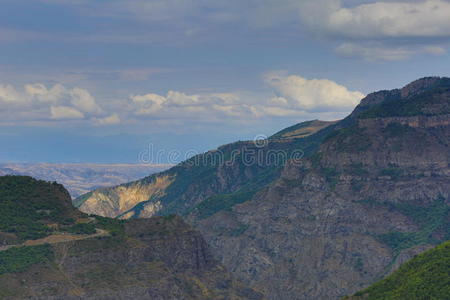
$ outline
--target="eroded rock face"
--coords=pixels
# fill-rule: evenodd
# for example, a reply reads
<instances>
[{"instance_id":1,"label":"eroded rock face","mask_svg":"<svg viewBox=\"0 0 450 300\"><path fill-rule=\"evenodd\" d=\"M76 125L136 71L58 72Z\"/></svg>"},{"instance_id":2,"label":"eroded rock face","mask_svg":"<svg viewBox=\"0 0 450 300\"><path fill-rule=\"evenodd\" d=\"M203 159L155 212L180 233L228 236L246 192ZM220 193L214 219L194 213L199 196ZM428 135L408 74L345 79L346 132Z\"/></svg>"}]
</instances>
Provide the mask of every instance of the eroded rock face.
<instances>
[{"instance_id":1,"label":"eroded rock face","mask_svg":"<svg viewBox=\"0 0 450 300\"><path fill-rule=\"evenodd\" d=\"M151 183L146 183L144 184L137 182L131 184L118 186L115 188L106 192L102 189L94 192L92 194L79 208L82 212L89 214L95 214L110 217L116 217L125 214L139 203L147 201L153 197L162 196L167 188L173 182L173 178L167 175L155 177ZM158 205L156 205L153 210L149 207L144 217L150 217L159 210Z\"/></svg>"},{"instance_id":2,"label":"eroded rock face","mask_svg":"<svg viewBox=\"0 0 450 300\"><path fill-rule=\"evenodd\" d=\"M125 235L77 241L51 245L55 256L53 263L36 265L26 272L11 274L0 275L0 287L2 299L172 299L264 299L261 294L236 282L222 266L213 258L207 245L201 235L179 219L156 218L136 220L126 223Z\"/></svg>"},{"instance_id":3,"label":"eroded rock face","mask_svg":"<svg viewBox=\"0 0 450 300\"><path fill-rule=\"evenodd\" d=\"M390 127L382 122L368 127L353 127L326 141L314 157L298 162L292 162L285 167L280 177L268 188L262 191L251 200L234 207L232 211L222 212L202 220L193 215L190 220L203 234L221 260L235 275L246 283L265 292L269 299L337 299L367 286L381 276L385 275L416 254L428 248L433 239L443 240L447 239L450 198L450 127L443 124L433 127Z\"/></svg>"},{"instance_id":4,"label":"eroded rock face","mask_svg":"<svg viewBox=\"0 0 450 300\"><path fill-rule=\"evenodd\" d=\"M369 94L349 117L308 137L286 142L269 141L269 145L276 144L275 149L302 149L308 156L300 161L292 160L266 185L258 181L270 168L246 165L239 162L212 170L183 165L177 167L177 182L190 182L178 194L174 193L168 198L161 198L162 209L157 213L184 213L188 221L204 235L214 254L237 277L245 283L263 292L271 299L329 300L353 293L393 270L413 255L427 248L430 244L450 238L449 210L450 196L450 79L424 78L400 89ZM238 193L249 182L256 183L257 191L247 198ZM227 145L221 149L233 148L237 145Z\"/></svg>"}]
</instances>

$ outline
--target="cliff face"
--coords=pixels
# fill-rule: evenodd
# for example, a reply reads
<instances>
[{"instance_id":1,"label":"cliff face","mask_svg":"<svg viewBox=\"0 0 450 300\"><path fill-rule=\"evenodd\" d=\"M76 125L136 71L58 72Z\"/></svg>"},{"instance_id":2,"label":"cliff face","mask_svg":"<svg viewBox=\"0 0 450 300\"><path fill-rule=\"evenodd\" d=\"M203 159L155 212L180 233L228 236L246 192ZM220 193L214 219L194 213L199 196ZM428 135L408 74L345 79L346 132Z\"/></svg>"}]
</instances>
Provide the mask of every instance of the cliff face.
<instances>
[{"instance_id":1,"label":"cliff face","mask_svg":"<svg viewBox=\"0 0 450 300\"><path fill-rule=\"evenodd\" d=\"M302 159L287 159L284 164L248 164L240 160L214 168L183 164L177 167L176 179L159 199L163 209L154 212L161 214L172 212L183 214L190 223L203 234L215 254L234 275L245 283L262 291L271 299L335 299L353 293L392 271L413 256L450 237L450 167L450 80L445 78L426 78L412 83L402 89L374 93L367 96L349 117L305 137L285 140L286 132L268 140L268 144L258 148L257 155L267 156L275 150L281 150L291 154L297 150L303 151ZM139 210L156 200L150 199L133 210L133 217L140 216ZM244 149L247 144L237 143L220 149ZM188 182L187 188L177 189L169 190L181 182ZM298 132L303 128L294 126L293 130ZM138 182L145 184L145 179Z\"/></svg>"},{"instance_id":2,"label":"cliff face","mask_svg":"<svg viewBox=\"0 0 450 300\"><path fill-rule=\"evenodd\" d=\"M139 203L144 202L153 197L160 197L164 195L164 190L172 183L173 178L167 175L165 175L156 177L152 182L143 184L136 182L135 184L124 186L119 186L112 191L106 193L99 191L94 191L89 197L79 208L84 212L90 214L96 214L107 217L116 217L125 214ZM157 201L155 206L158 207Z\"/></svg>"},{"instance_id":3,"label":"cliff face","mask_svg":"<svg viewBox=\"0 0 450 300\"><path fill-rule=\"evenodd\" d=\"M46 203L47 199L41 195L50 196L52 192L57 192L53 205L61 203L68 209L59 211L62 216L68 212L76 219L69 229L76 228L79 232L63 232L65 219L61 224L53 223L53 230L42 238L36 237L19 240L12 233L0 232L0 238L4 239L7 246L0 247L0 299L198 299L263 299L262 295L236 281L212 255L203 237L179 217L173 216L122 221L105 218L88 217L71 207L69 195L61 186L31 179L27 177L8 177L0 178L1 187L9 187L0 194L0 203L10 202L15 205L21 203L21 192L28 192L27 203L40 212L37 203ZM2 218L12 218L16 213L3 209ZM36 214L42 218L36 222L44 222L49 216ZM51 219L60 220L59 215L54 215ZM9 230L9 227L3 226L2 230Z\"/></svg>"},{"instance_id":4,"label":"cliff face","mask_svg":"<svg viewBox=\"0 0 450 300\"><path fill-rule=\"evenodd\" d=\"M343 295L351 293L391 271L404 261L435 243L449 238L450 172L450 126L419 128L387 125L389 127L355 127L343 130L325 142L315 156L299 162L292 162L285 167L280 177L267 188L249 201L204 219L192 214L189 220L203 233L217 255L234 274L248 284L262 290L272 299L336 299Z\"/></svg>"},{"instance_id":5,"label":"cliff face","mask_svg":"<svg viewBox=\"0 0 450 300\"><path fill-rule=\"evenodd\" d=\"M262 299L261 295L237 283L212 257L205 242L201 236L178 218L170 219L155 218L147 220L137 220L126 223L125 229L126 235L121 237L108 237L53 244L50 248L54 256L54 260L33 265L28 271L0 275L0 296L4 299L23 299L27 298L40 299Z\"/></svg>"}]
</instances>

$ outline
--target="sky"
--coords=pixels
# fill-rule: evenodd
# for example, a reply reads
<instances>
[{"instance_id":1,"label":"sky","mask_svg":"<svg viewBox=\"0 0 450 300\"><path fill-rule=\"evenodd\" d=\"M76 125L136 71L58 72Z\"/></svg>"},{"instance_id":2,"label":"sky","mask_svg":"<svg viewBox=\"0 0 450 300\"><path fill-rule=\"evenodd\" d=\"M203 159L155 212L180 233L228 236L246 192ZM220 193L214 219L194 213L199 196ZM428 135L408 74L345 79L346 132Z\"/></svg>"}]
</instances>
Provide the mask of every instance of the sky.
<instances>
[{"instance_id":1,"label":"sky","mask_svg":"<svg viewBox=\"0 0 450 300\"><path fill-rule=\"evenodd\" d=\"M256 136L269 135L298 122L315 119L334 120L344 117L369 93L377 90L399 88L416 79L427 76L450 76L450 1L442 0L392 1L318 0L0 0L0 162L25 162L172 163L182 161L187 154L199 153L233 141L252 139Z\"/></svg>"}]
</instances>

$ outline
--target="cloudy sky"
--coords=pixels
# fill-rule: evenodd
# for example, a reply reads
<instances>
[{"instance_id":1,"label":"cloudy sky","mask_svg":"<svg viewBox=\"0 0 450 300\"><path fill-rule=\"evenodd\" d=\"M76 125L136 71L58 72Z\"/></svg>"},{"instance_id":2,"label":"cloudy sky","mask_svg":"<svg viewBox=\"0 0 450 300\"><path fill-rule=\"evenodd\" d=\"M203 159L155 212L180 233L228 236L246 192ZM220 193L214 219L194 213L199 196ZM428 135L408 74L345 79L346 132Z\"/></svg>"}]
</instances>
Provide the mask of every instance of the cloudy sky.
<instances>
[{"instance_id":1,"label":"cloudy sky","mask_svg":"<svg viewBox=\"0 0 450 300\"><path fill-rule=\"evenodd\" d=\"M333 0L0 0L0 161L45 162L137 162L143 153L154 151L191 150L200 152L228 142L252 138L261 134L269 135L289 125L311 119L335 120L348 114L364 95L376 90L400 87L417 78L433 75L450 76L450 0L375 1ZM154 162L164 162L164 158L150 159ZM184 159L181 154L172 160Z\"/></svg>"}]
</instances>

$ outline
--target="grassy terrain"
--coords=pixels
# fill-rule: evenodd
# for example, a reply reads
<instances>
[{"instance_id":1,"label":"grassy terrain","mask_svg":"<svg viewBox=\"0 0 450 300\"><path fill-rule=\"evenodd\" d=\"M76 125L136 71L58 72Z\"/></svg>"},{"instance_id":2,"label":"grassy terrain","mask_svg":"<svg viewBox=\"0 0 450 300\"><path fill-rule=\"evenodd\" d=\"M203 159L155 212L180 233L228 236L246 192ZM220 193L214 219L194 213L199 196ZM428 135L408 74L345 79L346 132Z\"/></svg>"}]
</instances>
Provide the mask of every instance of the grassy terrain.
<instances>
[{"instance_id":1,"label":"grassy terrain","mask_svg":"<svg viewBox=\"0 0 450 300\"><path fill-rule=\"evenodd\" d=\"M373 199L368 199L361 201L362 204L377 207L381 207L386 208L391 211L397 211L407 216L421 228L417 231L413 232L402 232L394 231L378 236L381 241L386 244L397 254L403 250L414 246L426 244L436 244L448 239L450 239L450 226L449 221L450 211L450 207L445 203L443 198L440 197L432 203L426 206L421 206L405 203L401 203L379 202ZM438 239L432 236L435 233L440 233L440 238Z\"/></svg>"},{"instance_id":2,"label":"grassy terrain","mask_svg":"<svg viewBox=\"0 0 450 300\"><path fill-rule=\"evenodd\" d=\"M278 139L299 138L303 138L315 133L333 124L333 122L328 122L316 120L311 121L307 121L293 125L280 131L269 137L270 140Z\"/></svg>"},{"instance_id":3,"label":"grassy terrain","mask_svg":"<svg viewBox=\"0 0 450 300\"><path fill-rule=\"evenodd\" d=\"M74 224L77 213L72 206L70 202L70 198L64 188L59 184L40 181L34 179L30 177L18 176L5 176L0 178L0 231L12 233L19 237L22 240L42 238L50 234L53 230L48 224L54 224L69 225Z\"/></svg>"},{"instance_id":4,"label":"grassy terrain","mask_svg":"<svg viewBox=\"0 0 450 300\"><path fill-rule=\"evenodd\" d=\"M53 253L49 245L42 245L38 246L13 248L3 251L0 251L0 274L21 272L26 271L30 267L35 264L42 263L50 261L53 257Z\"/></svg>"},{"instance_id":5,"label":"grassy terrain","mask_svg":"<svg viewBox=\"0 0 450 300\"><path fill-rule=\"evenodd\" d=\"M360 118L400 117L404 117L422 115L429 115L450 114L450 102L448 97L448 93L450 90L450 79L446 78L443 78L426 92L411 96L403 99L399 98L394 101L385 101L360 114Z\"/></svg>"},{"instance_id":6,"label":"grassy terrain","mask_svg":"<svg viewBox=\"0 0 450 300\"><path fill-rule=\"evenodd\" d=\"M124 235L125 229L124 230L124 225L126 221L117 219L107 218L108 217L95 216L96 220L96 227L107 231L113 236L120 236Z\"/></svg>"},{"instance_id":7,"label":"grassy terrain","mask_svg":"<svg viewBox=\"0 0 450 300\"><path fill-rule=\"evenodd\" d=\"M279 173L279 169L275 168L268 168L265 172L248 183L234 193L226 194L219 194L208 198L196 206L193 209L201 220L215 214L216 213L223 210L230 210L233 206L244 202L249 200L260 190L275 179Z\"/></svg>"},{"instance_id":8,"label":"grassy terrain","mask_svg":"<svg viewBox=\"0 0 450 300\"><path fill-rule=\"evenodd\" d=\"M450 295L450 240L432 249L417 256L402 266L397 271L366 289L357 293L352 297L344 298L355 300L415 300L448 300Z\"/></svg>"},{"instance_id":9,"label":"grassy terrain","mask_svg":"<svg viewBox=\"0 0 450 300\"><path fill-rule=\"evenodd\" d=\"M69 227L62 229L65 231L74 234L92 234L96 233L95 225L91 223L79 223L81 224L76 224Z\"/></svg>"}]
</instances>

